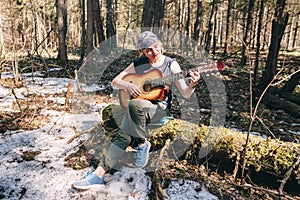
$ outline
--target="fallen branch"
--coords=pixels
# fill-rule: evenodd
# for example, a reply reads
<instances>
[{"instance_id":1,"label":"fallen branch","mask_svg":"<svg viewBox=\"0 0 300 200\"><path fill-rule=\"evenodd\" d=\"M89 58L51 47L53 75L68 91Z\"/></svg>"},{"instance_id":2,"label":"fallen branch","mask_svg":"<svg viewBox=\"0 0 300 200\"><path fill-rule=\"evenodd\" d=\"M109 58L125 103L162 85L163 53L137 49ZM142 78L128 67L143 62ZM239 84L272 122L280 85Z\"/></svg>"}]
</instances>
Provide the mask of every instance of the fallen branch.
<instances>
[{"instance_id":1,"label":"fallen branch","mask_svg":"<svg viewBox=\"0 0 300 200\"><path fill-rule=\"evenodd\" d=\"M283 189L287 181L290 177L294 169L299 165L300 161L300 154L297 159L294 163L286 173L283 179L280 181L281 183L278 190L279 191L279 195L282 196L283 194Z\"/></svg>"},{"instance_id":2,"label":"fallen branch","mask_svg":"<svg viewBox=\"0 0 300 200\"><path fill-rule=\"evenodd\" d=\"M278 191L268 189L261 187L253 186L249 184L243 184L245 185L238 184L234 184L236 183L231 182L231 184L237 187L244 188L244 189L246 188L250 188L256 190L264 191L264 192L277 196L281 195L277 192ZM287 195L284 196L284 197L291 200L297 200Z\"/></svg>"},{"instance_id":3,"label":"fallen branch","mask_svg":"<svg viewBox=\"0 0 300 200\"><path fill-rule=\"evenodd\" d=\"M162 188L159 173L160 175L160 173L163 169L163 165L161 165L160 169L157 169L154 174L154 176L155 180L154 180L156 184L156 198L157 200L161 199L159 198L159 194L164 198L166 198L167 197ZM164 154L169 147L170 145L170 139L167 139L164 146L163 147L160 153L158 161L157 160L158 165L158 167L163 159Z\"/></svg>"},{"instance_id":4,"label":"fallen branch","mask_svg":"<svg viewBox=\"0 0 300 200\"><path fill-rule=\"evenodd\" d=\"M14 96L17 104L21 113L22 116L23 111L18 99L18 97L16 95L14 88L12 88L12 93Z\"/></svg>"},{"instance_id":5,"label":"fallen branch","mask_svg":"<svg viewBox=\"0 0 300 200\"><path fill-rule=\"evenodd\" d=\"M74 140L82 135L87 134L85 133L90 133L101 125L102 124L98 123L96 124L90 128L85 130L81 132L76 132L75 135L70 138L67 142L67 144L69 144L73 142Z\"/></svg>"}]
</instances>

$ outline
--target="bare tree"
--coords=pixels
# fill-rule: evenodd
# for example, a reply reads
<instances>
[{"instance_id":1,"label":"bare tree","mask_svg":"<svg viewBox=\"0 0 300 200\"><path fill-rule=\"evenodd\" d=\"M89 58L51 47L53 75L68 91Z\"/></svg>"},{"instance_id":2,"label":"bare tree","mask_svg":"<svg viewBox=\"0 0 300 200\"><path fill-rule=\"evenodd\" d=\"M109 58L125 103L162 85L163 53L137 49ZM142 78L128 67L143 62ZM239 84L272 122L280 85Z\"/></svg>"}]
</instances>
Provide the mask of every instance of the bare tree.
<instances>
[{"instance_id":1,"label":"bare tree","mask_svg":"<svg viewBox=\"0 0 300 200\"><path fill-rule=\"evenodd\" d=\"M5 52L5 49L3 37L2 20L2 14L0 9L0 59L4 56ZM0 61L1 63L1 59Z\"/></svg>"},{"instance_id":2,"label":"bare tree","mask_svg":"<svg viewBox=\"0 0 300 200\"><path fill-rule=\"evenodd\" d=\"M213 0L212 4L211 2L210 18L209 16L208 28L206 32L205 39L205 48L209 53L209 50L211 42L213 27L214 26L213 19L214 14L215 10L215 5L216 7L217 0Z\"/></svg>"},{"instance_id":3,"label":"bare tree","mask_svg":"<svg viewBox=\"0 0 300 200\"><path fill-rule=\"evenodd\" d=\"M80 8L81 14L81 36L80 53L80 60L81 62L84 58L85 54L86 36L86 32L85 21L86 23L85 16L85 10L86 6L85 4L85 0L81 0L80 3L81 1L81 10Z\"/></svg>"},{"instance_id":4,"label":"bare tree","mask_svg":"<svg viewBox=\"0 0 300 200\"><path fill-rule=\"evenodd\" d=\"M116 30L114 18L115 18L114 5L114 0L106 0L107 15L106 20L106 35L108 39L109 43L112 49L113 48L117 45L116 37L112 37L116 35Z\"/></svg>"},{"instance_id":5,"label":"bare tree","mask_svg":"<svg viewBox=\"0 0 300 200\"><path fill-rule=\"evenodd\" d=\"M225 39L224 50L224 54L228 53L227 52L228 45L229 41L230 23L231 16L232 0L228 0L227 11L226 23L225 34Z\"/></svg>"},{"instance_id":6,"label":"bare tree","mask_svg":"<svg viewBox=\"0 0 300 200\"><path fill-rule=\"evenodd\" d=\"M94 21L97 37L98 43L97 43L98 45L105 40L103 24L100 11L100 7L99 0L93 0L94 16Z\"/></svg>"},{"instance_id":7,"label":"bare tree","mask_svg":"<svg viewBox=\"0 0 300 200\"><path fill-rule=\"evenodd\" d=\"M67 32L67 0L56 0L57 19L58 29L59 48L58 49L58 59L63 66L67 66L68 62L67 53L66 36Z\"/></svg>"},{"instance_id":8,"label":"bare tree","mask_svg":"<svg viewBox=\"0 0 300 200\"><path fill-rule=\"evenodd\" d=\"M153 0L145 0L144 3L143 7L143 11L142 18L141 27L151 27L152 23L152 14Z\"/></svg>"},{"instance_id":9,"label":"bare tree","mask_svg":"<svg viewBox=\"0 0 300 200\"><path fill-rule=\"evenodd\" d=\"M286 2L285 0L277 0L276 5L274 16L274 18L272 21L272 28L271 43L269 49L266 66L262 77L260 83L261 88L265 88L270 82L273 78L275 74L277 67L278 56L280 48L280 44L287 24L289 15L288 13L284 13L284 10Z\"/></svg>"},{"instance_id":10,"label":"bare tree","mask_svg":"<svg viewBox=\"0 0 300 200\"><path fill-rule=\"evenodd\" d=\"M245 30L243 40L242 57L241 61L241 65L245 65L246 63L246 57L245 52L249 42L248 40L249 40L248 38L250 34L249 35L251 25L253 20L253 16L254 2L256 1L252 0L249 0L248 9L247 17L247 21Z\"/></svg>"},{"instance_id":11,"label":"bare tree","mask_svg":"<svg viewBox=\"0 0 300 200\"><path fill-rule=\"evenodd\" d=\"M93 40L94 30L94 25L93 4L93 0L87 0L87 38L86 42L87 54L91 52L93 50L94 46Z\"/></svg>"},{"instance_id":12,"label":"bare tree","mask_svg":"<svg viewBox=\"0 0 300 200\"><path fill-rule=\"evenodd\" d=\"M194 25L193 37L192 37L194 41L198 43L200 34L200 30L202 19L201 21L202 13L202 9L203 11L202 4L202 0L197 0L197 6L196 17Z\"/></svg>"},{"instance_id":13,"label":"bare tree","mask_svg":"<svg viewBox=\"0 0 300 200\"><path fill-rule=\"evenodd\" d=\"M256 38L256 46L255 63L254 72L253 81L254 85L256 85L257 73L259 66L259 59L261 44L260 46L261 40L261 34L262 24L264 12L264 0L260 0L259 16L257 29Z\"/></svg>"},{"instance_id":14,"label":"bare tree","mask_svg":"<svg viewBox=\"0 0 300 200\"><path fill-rule=\"evenodd\" d=\"M145 0L144 3L143 10L141 27L144 28L143 31L145 28L156 27L161 27L163 18L164 18L165 10L166 0Z\"/></svg>"}]
</instances>

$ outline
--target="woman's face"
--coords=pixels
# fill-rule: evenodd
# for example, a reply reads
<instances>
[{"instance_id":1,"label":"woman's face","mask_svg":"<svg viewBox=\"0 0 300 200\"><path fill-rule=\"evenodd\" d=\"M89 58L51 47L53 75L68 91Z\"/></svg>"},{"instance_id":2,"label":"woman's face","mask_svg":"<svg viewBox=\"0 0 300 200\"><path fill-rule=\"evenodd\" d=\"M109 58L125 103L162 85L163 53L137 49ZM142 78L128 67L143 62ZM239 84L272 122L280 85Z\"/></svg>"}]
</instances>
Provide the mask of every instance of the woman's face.
<instances>
[{"instance_id":1,"label":"woman's face","mask_svg":"<svg viewBox=\"0 0 300 200\"><path fill-rule=\"evenodd\" d=\"M146 56L147 57L149 58L150 62L156 62L162 53L162 49L160 44L157 43L145 49L143 49L143 52Z\"/></svg>"}]
</instances>

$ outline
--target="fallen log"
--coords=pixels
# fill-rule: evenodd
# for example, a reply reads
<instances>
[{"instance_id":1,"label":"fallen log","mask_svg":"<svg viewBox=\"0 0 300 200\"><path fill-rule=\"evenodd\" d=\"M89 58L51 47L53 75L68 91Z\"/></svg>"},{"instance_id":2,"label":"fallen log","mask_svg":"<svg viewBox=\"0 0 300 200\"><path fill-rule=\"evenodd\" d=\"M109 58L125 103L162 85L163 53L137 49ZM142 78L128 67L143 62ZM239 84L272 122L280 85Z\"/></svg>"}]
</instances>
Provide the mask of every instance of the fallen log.
<instances>
[{"instance_id":1,"label":"fallen log","mask_svg":"<svg viewBox=\"0 0 300 200\"><path fill-rule=\"evenodd\" d=\"M299 118L300 116L300 106L297 104L291 101L283 99L283 98L278 97L274 95L269 94L269 96L268 94L266 99L265 97L264 104L271 109L281 109L293 116Z\"/></svg>"},{"instance_id":2,"label":"fallen log","mask_svg":"<svg viewBox=\"0 0 300 200\"><path fill-rule=\"evenodd\" d=\"M167 151L168 158L186 160L190 163L196 163L200 165L204 163L208 163L222 173L224 172L234 174L239 174L241 155L246 139L246 135L234 130L222 127L217 127L199 126L179 119L175 119L169 121L166 125L153 130L149 130L149 138L151 142L153 151L157 150L164 147L166 140L170 141L170 146ZM278 189L283 179L286 183L284 190L290 193L300 195L300 166L295 164L300 155L300 144L271 139L269 138L265 139L259 136L251 135L246 154L246 168L248 180L256 183L256 184ZM121 110L115 105L110 105L102 111L104 121L103 128L114 134L117 127L114 116L120 117ZM285 180L287 171L292 169L288 180ZM111 112L119 113L116 115Z\"/></svg>"}]
</instances>

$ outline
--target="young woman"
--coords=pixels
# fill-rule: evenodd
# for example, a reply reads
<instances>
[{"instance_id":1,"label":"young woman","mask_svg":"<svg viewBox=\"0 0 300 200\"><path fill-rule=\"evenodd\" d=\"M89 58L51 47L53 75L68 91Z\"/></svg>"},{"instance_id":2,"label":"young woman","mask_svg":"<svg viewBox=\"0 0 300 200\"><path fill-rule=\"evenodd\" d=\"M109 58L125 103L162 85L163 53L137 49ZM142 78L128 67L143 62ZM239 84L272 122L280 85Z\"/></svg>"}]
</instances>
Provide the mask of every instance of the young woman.
<instances>
[{"instance_id":1,"label":"young woman","mask_svg":"<svg viewBox=\"0 0 300 200\"><path fill-rule=\"evenodd\" d=\"M141 168L147 165L149 151L151 146L150 142L146 140L146 134L147 124L152 121L157 121L168 115L172 100L172 87L173 83L168 83L168 85L171 90L165 90L163 98L147 100L142 98L142 89L131 81L124 79L127 75L132 74L146 75L154 69L159 70L162 77L182 72L178 63L173 59L164 55L162 51L162 43L155 34L149 31L145 31L138 36L138 46L141 57L133 61L133 62L112 80L112 84L114 87L127 92L131 97L126 106L127 107L127 111L120 126L120 130L112 140L112 142L108 149L106 154L101 160L95 171L89 174L79 181L73 184L72 187L78 189L88 189L92 187L100 187L104 185L104 174L116 165L129 144L133 144L133 146L137 151L135 165ZM200 77L199 72L190 72L190 83L187 85L184 79L176 80L175 84L182 96L187 99L192 95Z\"/></svg>"}]
</instances>

